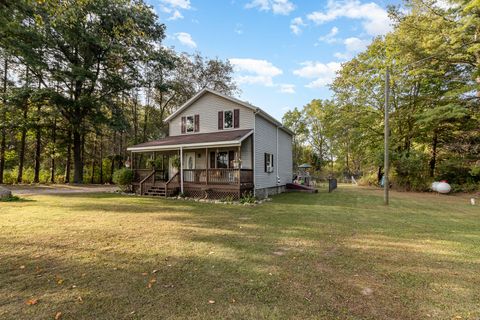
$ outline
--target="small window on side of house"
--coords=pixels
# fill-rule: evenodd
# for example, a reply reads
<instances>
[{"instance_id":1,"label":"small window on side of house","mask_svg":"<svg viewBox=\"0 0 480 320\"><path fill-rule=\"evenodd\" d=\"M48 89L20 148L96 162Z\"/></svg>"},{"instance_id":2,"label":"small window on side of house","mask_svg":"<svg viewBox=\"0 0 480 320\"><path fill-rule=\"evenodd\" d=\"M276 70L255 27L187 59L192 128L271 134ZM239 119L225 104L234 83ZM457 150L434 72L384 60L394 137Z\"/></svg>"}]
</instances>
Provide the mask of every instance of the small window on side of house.
<instances>
[{"instance_id":1,"label":"small window on side of house","mask_svg":"<svg viewBox=\"0 0 480 320\"><path fill-rule=\"evenodd\" d=\"M194 116L187 116L186 119L186 132L194 132L194 128L195 124L194 120Z\"/></svg>"},{"instance_id":2,"label":"small window on side of house","mask_svg":"<svg viewBox=\"0 0 480 320\"><path fill-rule=\"evenodd\" d=\"M264 169L265 167L265 172L269 173L273 172L274 162L273 155L274 154L266 153L264 155L265 164Z\"/></svg>"},{"instance_id":3,"label":"small window on side of house","mask_svg":"<svg viewBox=\"0 0 480 320\"><path fill-rule=\"evenodd\" d=\"M234 121L233 116L233 111L224 111L224 129L233 128Z\"/></svg>"}]
</instances>

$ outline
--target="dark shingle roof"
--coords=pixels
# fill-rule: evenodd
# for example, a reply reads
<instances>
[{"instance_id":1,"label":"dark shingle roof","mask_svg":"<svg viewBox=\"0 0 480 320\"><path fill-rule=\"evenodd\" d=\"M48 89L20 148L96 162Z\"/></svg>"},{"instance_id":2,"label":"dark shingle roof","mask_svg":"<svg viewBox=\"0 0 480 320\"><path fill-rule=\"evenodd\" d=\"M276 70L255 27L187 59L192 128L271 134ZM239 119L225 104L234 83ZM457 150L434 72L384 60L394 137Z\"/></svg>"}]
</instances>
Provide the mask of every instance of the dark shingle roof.
<instances>
[{"instance_id":1,"label":"dark shingle roof","mask_svg":"<svg viewBox=\"0 0 480 320\"><path fill-rule=\"evenodd\" d=\"M186 145L204 143L206 144L211 143L225 142L234 141L238 141L250 134L252 131L250 128L245 130L232 130L209 133L191 134L184 134L176 136L170 136L163 139L152 141L147 142L135 145L128 148L128 150L134 149L154 147L164 147L180 145Z\"/></svg>"}]
</instances>

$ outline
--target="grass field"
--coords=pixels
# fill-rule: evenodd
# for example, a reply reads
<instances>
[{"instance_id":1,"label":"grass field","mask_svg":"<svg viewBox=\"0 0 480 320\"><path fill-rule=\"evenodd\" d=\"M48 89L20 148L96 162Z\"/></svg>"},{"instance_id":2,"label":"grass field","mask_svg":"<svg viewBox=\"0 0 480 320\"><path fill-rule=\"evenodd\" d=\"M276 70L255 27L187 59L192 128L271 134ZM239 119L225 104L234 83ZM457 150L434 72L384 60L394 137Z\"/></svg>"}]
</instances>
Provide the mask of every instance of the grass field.
<instances>
[{"instance_id":1,"label":"grass field","mask_svg":"<svg viewBox=\"0 0 480 320\"><path fill-rule=\"evenodd\" d=\"M212 204L105 194L47 195L27 196L23 202L0 202L0 319L63 319L427 319L478 319L480 315L480 208L471 206L465 198L427 194L393 193L390 208L382 206L382 191L342 186L333 193L305 194L284 194L274 197L274 201L254 207Z\"/></svg>"}]
</instances>

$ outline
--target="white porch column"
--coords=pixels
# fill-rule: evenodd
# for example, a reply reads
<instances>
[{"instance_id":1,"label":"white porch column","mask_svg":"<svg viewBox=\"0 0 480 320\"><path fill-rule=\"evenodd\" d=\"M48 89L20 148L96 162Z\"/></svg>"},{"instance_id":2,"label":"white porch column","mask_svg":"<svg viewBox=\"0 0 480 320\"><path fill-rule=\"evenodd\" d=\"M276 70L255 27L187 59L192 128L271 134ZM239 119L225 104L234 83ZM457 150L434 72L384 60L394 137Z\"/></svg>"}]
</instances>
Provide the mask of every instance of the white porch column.
<instances>
[{"instance_id":1,"label":"white porch column","mask_svg":"<svg viewBox=\"0 0 480 320\"><path fill-rule=\"evenodd\" d=\"M183 147L180 147L180 182L181 192L183 195L184 190L183 181Z\"/></svg>"}]
</instances>

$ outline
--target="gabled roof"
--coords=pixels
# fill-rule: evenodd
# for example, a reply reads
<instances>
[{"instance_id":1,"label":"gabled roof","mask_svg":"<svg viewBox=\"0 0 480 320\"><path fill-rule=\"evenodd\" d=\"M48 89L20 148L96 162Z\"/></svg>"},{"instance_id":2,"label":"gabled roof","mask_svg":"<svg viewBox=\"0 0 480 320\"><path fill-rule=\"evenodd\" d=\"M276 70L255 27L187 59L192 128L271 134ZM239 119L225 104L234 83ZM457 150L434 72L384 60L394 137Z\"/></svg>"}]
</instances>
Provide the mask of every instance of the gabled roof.
<instances>
[{"instance_id":1,"label":"gabled roof","mask_svg":"<svg viewBox=\"0 0 480 320\"><path fill-rule=\"evenodd\" d=\"M240 143L254 132L253 130L249 129L245 130L232 130L219 132L194 134L190 135L170 136L166 138L135 145L126 149L129 151L139 151L174 149L182 147L186 148L208 146L216 145L216 146L241 144Z\"/></svg>"},{"instance_id":2,"label":"gabled roof","mask_svg":"<svg viewBox=\"0 0 480 320\"><path fill-rule=\"evenodd\" d=\"M283 126L283 124L270 115L260 108L253 105L249 103L223 94L217 91L208 88L204 88L196 94L179 108L163 121L168 122L174 118L200 98L206 93L210 93L218 96L238 104L250 109L254 112L274 124L288 133L294 136L294 133L289 129Z\"/></svg>"}]
</instances>

